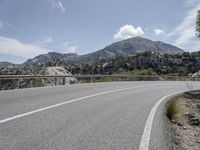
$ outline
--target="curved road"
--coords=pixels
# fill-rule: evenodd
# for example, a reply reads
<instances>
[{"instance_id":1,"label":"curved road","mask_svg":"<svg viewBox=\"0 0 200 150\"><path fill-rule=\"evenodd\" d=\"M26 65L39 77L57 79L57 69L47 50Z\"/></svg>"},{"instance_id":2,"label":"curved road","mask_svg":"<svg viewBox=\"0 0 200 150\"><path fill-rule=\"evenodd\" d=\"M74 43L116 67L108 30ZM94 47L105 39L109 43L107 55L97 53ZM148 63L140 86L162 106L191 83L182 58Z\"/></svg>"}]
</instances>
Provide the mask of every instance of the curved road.
<instances>
[{"instance_id":1,"label":"curved road","mask_svg":"<svg viewBox=\"0 0 200 150\"><path fill-rule=\"evenodd\" d=\"M165 96L172 93L187 90L186 82L167 82L155 81L153 82L148 81L144 82L122 82L73 85L53 87L25 89L20 90L0 91L0 150L135 150L160 149L164 150L171 149L170 139L168 135L167 122L163 110L166 99L164 99L155 111L155 116L149 115L156 103ZM145 129L148 124L151 128L149 137L145 137ZM200 88L200 82L190 82L195 89ZM141 140L143 135L149 142L148 144ZM154 121L150 125L149 117Z\"/></svg>"}]
</instances>

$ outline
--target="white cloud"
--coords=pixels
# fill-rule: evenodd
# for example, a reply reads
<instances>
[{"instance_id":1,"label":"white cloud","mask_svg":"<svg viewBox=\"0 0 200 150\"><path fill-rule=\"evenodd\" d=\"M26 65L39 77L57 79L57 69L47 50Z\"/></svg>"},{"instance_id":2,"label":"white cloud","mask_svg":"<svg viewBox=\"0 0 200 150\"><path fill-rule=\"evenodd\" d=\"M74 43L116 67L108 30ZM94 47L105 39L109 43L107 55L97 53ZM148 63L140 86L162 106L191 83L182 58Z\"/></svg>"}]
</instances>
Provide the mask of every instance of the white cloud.
<instances>
[{"instance_id":1,"label":"white cloud","mask_svg":"<svg viewBox=\"0 0 200 150\"><path fill-rule=\"evenodd\" d=\"M57 7L58 8L62 11L60 12L65 12L66 10L63 6L63 4L59 1L58 0Z\"/></svg>"},{"instance_id":2,"label":"white cloud","mask_svg":"<svg viewBox=\"0 0 200 150\"><path fill-rule=\"evenodd\" d=\"M38 46L30 44L26 44L19 41L15 39L5 37L1 37L0 35L0 53L3 54L7 55L23 57L24 58L32 58L40 54L43 54L48 52L50 51L44 48L42 48Z\"/></svg>"},{"instance_id":3,"label":"white cloud","mask_svg":"<svg viewBox=\"0 0 200 150\"><path fill-rule=\"evenodd\" d=\"M45 37L36 42L35 45L41 45L46 44L54 42L53 41L52 37L48 36Z\"/></svg>"},{"instance_id":4,"label":"white cloud","mask_svg":"<svg viewBox=\"0 0 200 150\"><path fill-rule=\"evenodd\" d=\"M185 0L184 6L187 7L193 7L199 3L199 0Z\"/></svg>"},{"instance_id":5,"label":"white cloud","mask_svg":"<svg viewBox=\"0 0 200 150\"><path fill-rule=\"evenodd\" d=\"M7 23L0 21L0 29L6 27L10 27L12 25L10 23L6 22Z\"/></svg>"},{"instance_id":6,"label":"white cloud","mask_svg":"<svg viewBox=\"0 0 200 150\"><path fill-rule=\"evenodd\" d=\"M141 36L145 33L144 32L142 28L140 26L135 28L133 25L124 25L126 26L122 26L117 32L114 36L114 39L118 40L122 40L134 37Z\"/></svg>"},{"instance_id":7,"label":"white cloud","mask_svg":"<svg viewBox=\"0 0 200 150\"><path fill-rule=\"evenodd\" d=\"M66 53L76 53L76 51L78 47L76 44L75 46L71 46L67 48Z\"/></svg>"},{"instance_id":8,"label":"white cloud","mask_svg":"<svg viewBox=\"0 0 200 150\"><path fill-rule=\"evenodd\" d=\"M77 53L78 45L74 45L68 42L65 42L65 43L61 45L62 50L63 48L64 53Z\"/></svg>"},{"instance_id":9,"label":"white cloud","mask_svg":"<svg viewBox=\"0 0 200 150\"><path fill-rule=\"evenodd\" d=\"M66 10L61 1L55 0L46 0L46 2L48 2L51 6L52 9L56 9L60 11L61 13L65 13Z\"/></svg>"},{"instance_id":10,"label":"white cloud","mask_svg":"<svg viewBox=\"0 0 200 150\"><path fill-rule=\"evenodd\" d=\"M160 29L156 29L155 28L154 33L156 36L164 35L165 33L165 31Z\"/></svg>"},{"instance_id":11,"label":"white cloud","mask_svg":"<svg viewBox=\"0 0 200 150\"><path fill-rule=\"evenodd\" d=\"M198 5L197 5L188 11L185 15L182 21L172 32L167 35L170 36L175 36L177 37L175 41L175 45L185 49L188 50L197 50L196 48L199 48L198 50L200 50L200 46L200 41L197 40L195 28L196 22L197 11L200 9L200 4ZM192 45L190 44L193 43Z\"/></svg>"}]
</instances>

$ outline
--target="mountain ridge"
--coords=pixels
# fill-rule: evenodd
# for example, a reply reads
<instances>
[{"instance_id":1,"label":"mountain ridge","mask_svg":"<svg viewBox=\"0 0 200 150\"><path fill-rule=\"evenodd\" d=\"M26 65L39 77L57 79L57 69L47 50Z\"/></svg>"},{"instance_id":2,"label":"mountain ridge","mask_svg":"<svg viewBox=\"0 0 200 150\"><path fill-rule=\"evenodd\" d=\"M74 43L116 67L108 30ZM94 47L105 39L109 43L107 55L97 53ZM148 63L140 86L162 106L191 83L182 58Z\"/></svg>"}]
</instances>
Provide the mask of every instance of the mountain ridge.
<instances>
[{"instance_id":1,"label":"mountain ridge","mask_svg":"<svg viewBox=\"0 0 200 150\"><path fill-rule=\"evenodd\" d=\"M80 58L79 58L81 62L90 61L91 63L98 60L103 58L104 59L110 59L122 56L126 56L132 55L138 53L150 51L154 52L158 52L161 54L173 54L182 53L185 51L175 46L165 43L161 41L153 41L146 38L140 37L139 36L137 37L131 38L113 43L100 50L84 55L80 56Z\"/></svg>"},{"instance_id":2,"label":"mountain ridge","mask_svg":"<svg viewBox=\"0 0 200 150\"><path fill-rule=\"evenodd\" d=\"M41 54L31 59L29 59L22 64L24 66L36 66L50 63L55 60L59 60L62 62L79 64L81 63L88 64L96 62L100 60L104 60L111 59L123 56L129 56L134 55L138 53L150 51L155 52L157 52L161 54L173 54L182 53L185 51L175 46L165 43L161 41L153 41L149 39L141 37L133 37L135 38L131 38L124 40L115 42L107 46L106 46L102 49L83 55L79 55L75 53L67 53L50 52L46 54Z\"/></svg>"}]
</instances>

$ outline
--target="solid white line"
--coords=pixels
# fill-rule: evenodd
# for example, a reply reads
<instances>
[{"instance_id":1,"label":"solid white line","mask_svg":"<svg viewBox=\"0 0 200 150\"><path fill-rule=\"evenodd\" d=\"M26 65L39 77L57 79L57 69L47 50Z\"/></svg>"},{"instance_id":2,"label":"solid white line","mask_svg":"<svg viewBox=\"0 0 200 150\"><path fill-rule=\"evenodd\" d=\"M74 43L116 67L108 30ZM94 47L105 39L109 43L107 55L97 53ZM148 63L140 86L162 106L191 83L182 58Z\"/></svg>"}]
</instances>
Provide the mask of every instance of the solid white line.
<instances>
[{"instance_id":1,"label":"solid white line","mask_svg":"<svg viewBox=\"0 0 200 150\"><path fill-rule=\"evenodd\" d=\"M12 120L13 120L27 116L33 114L46 110L53 108L58 107L62 105L68 104L74 102L79 101L85 99L94 97L107 94L115 92L126 91L124 90L129 90L137 88L141 88L145 86L138 86L136 87L127 88L121 89L113 90L99 93L83 97L79 98L78 98L64 102L59 103L54 105L49 106L35 110L21 114L11 117L1 120L0 119L0 124L8 122Z\"/></svg>"},{"instance_id":2,"label":"solid white line","mask_svg":"<svg viewBox=\"0 0 200 150\"><path fill-rule=\"evenodd\" d=\"M33 114L43 111L53 108L61 106L67 104L78 101L85 99L94 97L107 94L111 93L124 91L138 88L153 87L155 87L155 85L150 85L146 86L139 86L128 88L114 90L108 91L103 92L87 96L79 98L74 99L67 101L63 102L53 105L42 108L28 112L21 114L11 117L1 120L0 119L0 124L4 123L20 118ZM158 85L156 86L164 86L169 85L167 84L160 84ZM170 85L172 85L172 84L168 84Z\"/></svg>"},{"instance_id":3,"label":"solid white line","mask_svg":"<svg viewBox=\"0 0 200 150\"><path fill-rule=\"evenodd\" d=\"M175 92L167 95L162 98L157 102L156 103L151 110L146 122L145 126L141 140L139 148L139 150L148 150L149 148L150 135L151 133L153 122L154 117L157 109L162 101L163 101L171 96L185 92L186 91L178 91L180 92Z\"/></svg>"}]
</instances>

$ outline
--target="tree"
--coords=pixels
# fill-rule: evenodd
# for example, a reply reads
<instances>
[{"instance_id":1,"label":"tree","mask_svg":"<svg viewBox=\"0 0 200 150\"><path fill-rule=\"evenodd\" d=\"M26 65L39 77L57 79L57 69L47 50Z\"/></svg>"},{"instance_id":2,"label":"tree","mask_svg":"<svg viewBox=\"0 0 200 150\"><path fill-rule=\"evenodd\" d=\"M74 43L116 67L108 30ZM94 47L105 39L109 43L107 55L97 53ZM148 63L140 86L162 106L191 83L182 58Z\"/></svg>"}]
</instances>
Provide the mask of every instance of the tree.
<instances>
[{"instance_id":1,"label":"tree","mask_svg":"<svg viewBox=\"0 0 200 150\"><path fill-rule=\"evenodd\" d=\"M197 14L196 27L197 35L199 39L200 37L200 9Z\"/></svg>"}]
</instances>

